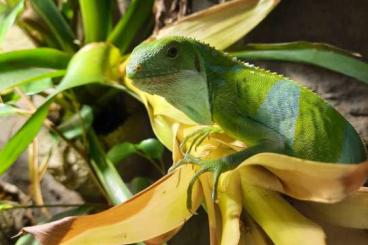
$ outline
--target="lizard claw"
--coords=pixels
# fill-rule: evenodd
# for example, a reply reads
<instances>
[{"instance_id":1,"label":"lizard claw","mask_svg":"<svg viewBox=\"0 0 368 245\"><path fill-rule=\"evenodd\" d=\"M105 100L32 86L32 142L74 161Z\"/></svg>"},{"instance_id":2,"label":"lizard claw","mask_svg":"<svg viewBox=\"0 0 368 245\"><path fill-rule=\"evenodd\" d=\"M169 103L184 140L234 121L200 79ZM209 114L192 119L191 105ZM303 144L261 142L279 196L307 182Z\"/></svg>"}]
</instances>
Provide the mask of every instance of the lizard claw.
<instances>
[{"instance_id":1,"label":"lizard claw","mask_svg":"<svg viewBox=\"0 0 368 245\"><path fill-rule=\"evenodd\" d=\"M217 189L219 178L222 172L224 172L224 163L222 159L214 160L202 160L198 158L191 155L190 154L193 149L196 150L199 145L201 145L204 140L212 134L215 133L222 132L221 128L210 126L198 130L184 138L182 142L179 147L181 152L184 156L184 158L173 165L169 170L169 173L180 167L187 164L191 164L199 166L199 170L194 175L189 183L187 191L187 200L186 204L187 208L191 213L196 214L192 210L192 195L193 187L195 183L201 175L207 172L213 172L213 179L214 183L211 195L213 200L216 201L217 197ZM186 148L188 141L191 141L189 146L190 147ZM186 153L183 149L187 149Z\"/></svg>"},{"instance_id":2,"label":"lizard claw","mask_svg":"<svg viewBox=\"0 0 368 245\"><path fill-rule=\"evenodd\" d=\"M212 134L214 133L218 133L222 132L222 129L219 128L214 126L207 126L209 127L202 128L185 137L179 147L182 154L184 155L191 152L194 148L196 150L199 145L208 137ZM191 142L187 151L185 153L184 148L186 149L187 148L186 146L189 140L191 140Z\"/></svg>"},{"instance_id":3,"label":"lizard claw","mask_svg":"<svg viewBox=\"0 0 368 245\"><path fill-rule=\"evenodd\" d=\"M213 176L213 186L211 196L213 201L217 203L217 192L219 179L222 173L226 171L227 171L227 163L222 159L219 159L215 160L203 160L198 163L199 167L200 166L198 171L194 175L189 183L187 191L187 200L186 204L189 211L191 211L192 207L192 193L193 187L195 183L201 175L207 172L212 172Z\"/></svg>"},{"instance_id":4,"label":"lizard claw","mask_svg":"<svg viewBox=\"0 0 368 245\"><path fill-rule=\"evenodd\" d=\"M182 159L171 166L168 171L169 173L172 172L178 168L184 165L189 164L196 165L200 165L200 159L192 156L193 155L187 154L185 154L183 159Z\"/></svg>"}]
</instances>

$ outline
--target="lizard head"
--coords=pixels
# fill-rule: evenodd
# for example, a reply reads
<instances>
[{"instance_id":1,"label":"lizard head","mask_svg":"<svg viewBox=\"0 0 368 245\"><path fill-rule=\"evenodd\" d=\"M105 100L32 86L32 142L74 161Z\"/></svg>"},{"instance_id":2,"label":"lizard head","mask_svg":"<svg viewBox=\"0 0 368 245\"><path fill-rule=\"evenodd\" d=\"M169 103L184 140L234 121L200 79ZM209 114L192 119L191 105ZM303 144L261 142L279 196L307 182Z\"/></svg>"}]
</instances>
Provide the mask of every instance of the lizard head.
<instances>
[{"instance_id":1,"label":"lizard head","mask_svg":"<svg viewBox=\"0 0 368 245\"><path fill-rule=\"evenodd\" d=\"M158 95L165 98L172 105L183 112L194 121L203 124L211 124L211 114L210 110L208 88L204 63L197 46L194 40L182 37L167 37L152 41L148 41L141 44L134 49L129 59L126 69L126 74L133 82L136 87L145 92Z\"/></svg>"},{"instance_id":2,"label":"lizard head","mask_svg":"<svg viewBox=\"0 0 368 245\"><path fill-rule=\"evenodd\" d=\"M148 78L153 78L160 77L160 81L163 76L174 75L184 70L191 71L195 71L199 73L201 69L200 58L197 54L198 53L193 45L193 40L182 37L168 37L152 41L146 41L135 48L132 53L127 66L127 74L129 78L137 81L139 86L138 80Z\"/></svg>"}]
</instances>

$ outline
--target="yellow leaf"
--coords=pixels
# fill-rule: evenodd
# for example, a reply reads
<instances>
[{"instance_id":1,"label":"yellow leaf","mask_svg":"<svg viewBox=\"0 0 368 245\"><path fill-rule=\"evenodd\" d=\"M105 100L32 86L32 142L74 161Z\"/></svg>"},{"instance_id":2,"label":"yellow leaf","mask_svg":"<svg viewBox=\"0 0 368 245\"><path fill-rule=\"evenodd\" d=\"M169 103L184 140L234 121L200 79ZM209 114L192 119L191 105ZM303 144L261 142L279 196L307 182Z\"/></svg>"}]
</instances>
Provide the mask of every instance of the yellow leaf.
<instances>
[{"instance_id":1,"label":"yellow leaf","mask_svg":"<svg viewBox=\"0 0 368 245\"><path fill-rule=\"evenodd\" d=\"M220 243L221 237L220 238L221 230L221 218L217 208L211 196L211 181L210 174L206 173L207 174L203 174L200 178L200 182L202 187L205 204L206 209L208 216L209 226L210 240L210 244L212 245L216 245Z\"/></svg>"},{"instance_id":2,"label":"yellow leaf","mask_svg":"<svg viewBox=\"0 0 368 245\"><path fill-rule=\"evenodd\" d=\"M191 37L207 43L221 50L226 48L237 41L242 37L249 32L265 18L269 13L279 2L279 0L236 0L220 4L210 8L191 15L182 19L175 23L160 30L156 37L159 38L171 35L177 35Z\"/></svg>"},{"instance_id":3,"label":"yellow leaf","mask_svg":"<svg viewBox=\"0 0 368 245\"><path fill-rule=\"evenodd\" d=\"M173 147L173 140L175 136L173 129L174 125L179 123L183 124L194 125L195 123L191 120L182 112L177 109L170 104L162 97L155 95L151 95L147 93L143 92L136 88L128 78L125 78L125 85L131 90L138 95L145 106L148 113L151 125L156 136L165 146L172 151ZM124 67L124 65L121 66Z\"/></svg>"},{"instance_id":4,"label":"yellow leaf","mask_svg":"<svg viewBox=\"0 0 368 245\"><path fill-rule=\"evenodd\" d=\"M314 220L319 221L326 222L331 224L349 228L364 229L368 229L368 188L363 186L360 190L351 194L346 198L340 202L332 204L327 204L312 202L301 201L293 200L293 204L306 215Z\"/></svg>"},{"instance_id":5,"label":"yellow leaf","mask_svg":"<svg viewBox=\"0 0 368 245\"><path fill-rule=\"evenodd\" d=\"M188 184L194 172L191 166L186 166L177 170L172 174L167 175L144 191L138 194L128 201L103 212L92 215L76 217L70 217L57 221L42 225L33 226L24 228L23 231L33 234L43 245L47 245L66 244L70 245L85 244L94 244L99 241L106 245L128 244L150 239L157 237L182 225L192 214L186 209L186 192ZM201 201L201 193L196 184L193 193L193 209L197 209Z\"/></svg>"},{"instance_id":6,"label":"yellow leaf","mask_svg":"<svg viewBox=\"0 0 368 245\"><path fill-rule=\"evenodd\" d=\"M358 189L364 182L368 174L368 161L358 164L349 164L327 163L310 161L284 155L269 153L262 153L247 159L237 168L241 176L244 175L243 171L248 171L247 166L256 166L257 168L251 170L255 173L249 177L249 181L256 185L264 187L272 190L281 192L298 199L330 203L340 201L350 193Z\"/></svg>"},{"instance_id":7,"label":"yellow leaf","mask_svg":"<svg viewBox=\"0 0 368 245\"><path fill-rule=\"evenodd\" d=\"M222 227L221 244L226 245L237 245L239 242L241 234L240 233L240 218L242 211L242 199L240 186L239 184L240 180L238 175L233 174L231 179L227 179L231 182L226 184L227 188L224 190L218 189L218 204L222 217ZM226 180L226 178L222 178L221 180ZM219 184L223 187L224 185Z\"/></svg>"},{"instance_id":8,"label":"yellow leaf","mask_svg":"<svg viewBox=\"0 0 368 245\"><path fill-rule=\"evenodd\" d=\"M368 234L367 230L359 229L348 228L339 226L331 225L327 223L322 223L321 225L323 228L327 236L327 244L330 245L367 245L368 243Z\"/></svg>"},{"instance_id":9,"label":"yellow leaf","mask_svg":"<svg viewBox=\"0 0 368 245\"><path fill-rule=\"evenodd\" d=\"M251 244L260 245L271 245L272 243L268 236L265 233L254 221L249 214L243 216L245 216L245 223L241 225L241 235L239 243L239 245L247 245Z\"/></svg>"},{"instance_id":10,"label":"yellow leaf","mask_svg":"<svg viewBox=\"0 0 368 245\"><path fill-rule=\"evenodd\" d=\"M322 229L319 225L315 224L303 216L276 192L267 190L253 185L246 181L246 176L242 176L241 180L242 184L243 198L243 205L247 211L264 230L275 244L286 245L318 245L325 244L325 235Z\"/></svg>"}]
</instances>

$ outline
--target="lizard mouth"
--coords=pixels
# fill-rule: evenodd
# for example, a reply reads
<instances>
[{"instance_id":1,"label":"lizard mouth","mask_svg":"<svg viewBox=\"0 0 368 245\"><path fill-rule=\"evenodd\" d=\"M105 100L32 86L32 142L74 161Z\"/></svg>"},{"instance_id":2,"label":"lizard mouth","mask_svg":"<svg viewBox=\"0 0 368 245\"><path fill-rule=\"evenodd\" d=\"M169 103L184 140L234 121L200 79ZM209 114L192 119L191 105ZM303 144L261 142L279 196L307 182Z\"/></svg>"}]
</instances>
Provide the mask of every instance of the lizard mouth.
<instances>
[{"instance_id":1,"label":"lizard mouth","mask_svg":"<svg viewBox=\"0 0 368 245\"><path fill-rule=\"evenodd\" d=\"M157 73L141 74L137 73L132 76L127 75L132 80L134 85L140 89L151 94L159 94L160 89L168 89L165 86L175 80L175 75L179 73L179 71L171 71L170 73L168 72Z\"/></svg>"},{"instance_id":2,"label":"lizard mouth","mask_svg":"<svg viewBox=\"0 0 368 245\"><path fill-rule=\"evenodd\" d=\"M149 71L146 71L139 66L134 68L133 71L131 71L128 66L127 73L128 78L129 78L135 81L138 80L160 80L179 72L177 69L169 68L165 69L167 70L157 69L149 69Z\"/></svg>"}]
</instances>

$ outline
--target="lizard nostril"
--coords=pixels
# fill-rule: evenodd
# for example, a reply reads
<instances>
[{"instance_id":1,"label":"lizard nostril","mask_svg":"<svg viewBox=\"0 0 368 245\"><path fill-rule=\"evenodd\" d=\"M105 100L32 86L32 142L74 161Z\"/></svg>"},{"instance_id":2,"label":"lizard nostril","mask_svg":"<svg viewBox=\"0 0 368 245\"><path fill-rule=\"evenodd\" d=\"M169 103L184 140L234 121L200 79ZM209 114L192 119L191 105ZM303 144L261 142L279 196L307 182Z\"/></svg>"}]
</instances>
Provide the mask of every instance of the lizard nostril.
<instances>
[{"instance_id":1,"label":"lizard nostril","mask_svg":"<svg viewBox=\"0 0 368 245\"><path fill-rule=\"evenodd\" d=\"M135 69L137 70L135 71L141 71L142 69L141 65L137 65Z\"/></svg>"}]
</instances>

